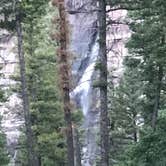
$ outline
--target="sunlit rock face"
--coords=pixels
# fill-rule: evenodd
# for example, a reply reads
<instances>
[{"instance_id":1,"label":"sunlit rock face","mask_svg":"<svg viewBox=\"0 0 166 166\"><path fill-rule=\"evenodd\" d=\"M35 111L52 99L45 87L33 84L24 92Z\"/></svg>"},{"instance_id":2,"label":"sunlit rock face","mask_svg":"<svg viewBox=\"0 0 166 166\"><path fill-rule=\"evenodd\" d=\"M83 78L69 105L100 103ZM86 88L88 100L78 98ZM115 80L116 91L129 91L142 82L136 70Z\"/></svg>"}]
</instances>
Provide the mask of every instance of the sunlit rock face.
<instances>
[{"instance_id":1,"label":"sunlit rock face","mask_svg":"<svg viewBox=\"0 0 166 166\"><path fill-rule=\"evenodd\" d=\"M21 101L17 94L12 92L11 89L15 84L16 86L16 82L11 79L11 77L15 72L17 65L17 60L15 50L15 44L16 42L14 37L6 31L4 30L0 30L0 63L2 68L1 71L0 84L3 89L6 90L7 101L5 103L1 103L0 106L0 113L2 117L2 128L6 135L7 139L7 146L9 153L11 156L11 161L10 165L12 166L16 165L14 163L17 153L17 149L18 141L20 134L20 130L21 126L23 126L24 122L22 112Z\"/></svg>"},{"instance_id":2,"label":"sunlit rock face","mask_svg":"<svg viewBox=\"0 0 166 166\"><path fill-rule=\"evenodd\" d=\"M123 61L124 57L128 55L128 51L126 47L125 46L126 42L127 42L131 35L131 32L127 24L126 25L126 20L128 23L127 11L125 10L116 10L118 11L109 12L108 15L109 16L108 23L111 19L113 23L107 26L107 47L109 51L108 54L108 71L111 71L111 75L113 76L114 80L112 80L115 85L118 84L119 80L122 76L123 72ZM109 7L106 9L109 10Z\"/></svg>"}]
</instances>

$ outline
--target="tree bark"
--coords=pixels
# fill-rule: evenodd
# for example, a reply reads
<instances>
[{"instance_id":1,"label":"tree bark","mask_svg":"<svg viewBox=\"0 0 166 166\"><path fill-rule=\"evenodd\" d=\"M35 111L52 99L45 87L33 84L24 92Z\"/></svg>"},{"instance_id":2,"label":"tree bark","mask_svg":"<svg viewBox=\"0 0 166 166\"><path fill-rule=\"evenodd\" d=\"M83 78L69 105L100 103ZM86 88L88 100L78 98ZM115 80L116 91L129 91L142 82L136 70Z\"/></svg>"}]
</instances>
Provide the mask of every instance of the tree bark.
<instances>
[{"instance_id":1,"label":"tree bark","mask_svg":"<svg viewBox=\"0 0 166 166\"><path fill-rule=\"evenodd\" d=\"M80 144L79 137L79 133L76 127L73 127L73 135L74 141L73 139L74 143L75 155L75 166L81 166L81 155Z\"/></svg>"},{"instance_id":2,"label":"tree bark","mask_svg":"<svg viewBox=\"0 0 166 166\"><path fill-rule=\"evenodd\" d=\"M71 116L70 97L70 87L69 83L70 81L69 66L68 61L67 44L68 39L67 38L68 33L67 30L67 25L66 14L64 4L64 0L61 0L58 6L59 6L60 25L60 63L61 69L60 67L62 90L63 88L63 99L64 113L64 117L66 124L66 128L67 146L67 152L68 162L68 166L74 166L74 151L73 138L72 123Z\"/></svg>"},{"instance_id":3,"label":"tree bark","mask_svg":"<svg viewBox=\"0 0 166 166\"><path fill-rule=\"evenodd\" d=\"M18 1L15 5L15 9L16 17L15 15L16 21L16 28L18 43L18 54L19 58L20 72L21 81L22 93L23 106L24 114L25 123L27 144L28 160L28 166L38 166L38 164L35 157L34 147L33 140L33 135L31 127L30 112L29 107L29 103L27 87L26 77L25 62L24 54L23 49L23 35L22 30L21 17L19 5L19 3Z\"/></svg>"},{"instance_id":4,"label":"tree bark","mask_svg":"<svg viewBox=\"0 0 166 166\"><path fill-rule=\"evenodd\" d=\"M106 43L106 0L99 0L98 3L100 11L98 12L99 30L99 52L100 70L100 130L101 136L100 140L101 146L101 166L109 166L109 132L108 127L109 123L108 118L107 97L107 62Z\"/></svg>"}]
</instances>

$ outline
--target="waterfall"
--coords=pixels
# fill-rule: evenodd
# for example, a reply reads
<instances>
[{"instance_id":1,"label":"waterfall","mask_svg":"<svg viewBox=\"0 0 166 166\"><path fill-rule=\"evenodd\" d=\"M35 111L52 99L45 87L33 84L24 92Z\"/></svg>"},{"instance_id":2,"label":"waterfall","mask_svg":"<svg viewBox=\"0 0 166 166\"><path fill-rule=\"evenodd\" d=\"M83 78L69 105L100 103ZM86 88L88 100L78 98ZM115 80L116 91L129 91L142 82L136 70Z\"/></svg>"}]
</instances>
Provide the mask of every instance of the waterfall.
<instances>
[{"instance_id":1,"label":"waterfall","mask_svg":"<svg viewBox=\"0 0 166 166\"><path fill-rule=\"evenodd\" d=\"M97 98L98 94L97 90L93 88L93 80L96 77L95 64L98 57L98 48L99 50L98 42L97 19L97 12L91 12L95 7L94 1L90 0L66 0L67 8L69 15L69 21L71 29L71 38L69 50L74 53L75 57L72 68L72 72L74 81L74 88L71 93L71 97L75 100L77 107L82 111L84 118L83 122L82 127L85 131L83 135L84 138L82 150L82 166L94 166L95 164L97 153L98 153L97 138L96 136L99 128L98 122L99 116ZM85 10L87 12L81 12Z\"/></svg>"},{"instance_id":2,"label":"waterfall","mask_svg":"<svg viewBox=\"0 0 166 166\"><path fill-rule=\"evenodd\" d=\"M95 166L96 160L99 155L99 148L97 144L99 137L98 130L99 132L99 103L98 99L99 95L99 91L93 88L93 81L98 75L94 69L95 63L97 59L98 53L98 45L97 38L98 34L97 27L97 12L91 12L95 7L95 1L91 0L66 0L67 10L69 14L69 21L71 29L71 38L69 50L74 53L75 57L72 69L72 72L74 80L74 88L72 92L71 91L71 96L76 102L77 107L81 109L83 113L84 117L84 121L82 126L85 131L84 136L84 140L82 150L82 166ZM125 44L126 40L130 37L130 31L127 25L120 24L118 25L112 25L108 26L107 39L107 47L112 49L108 55L108 70L111 71L114 80L110 80L115 84L117 84L123 72L123 68L122 63L124 57L127 53L127 49L125 48ZM122 10L111 12L107 15L113 20L124 22L128 11Z\"/></svg>"},{"instance_id":3,"label":"waterfall","mask_svg":"<svg viewBox=\"0 0 166 166\"><path fill-rule=\"evenodd\" d=\"M11 79L11 77L15 72L15 71L17 64L17 60L15 52L15 38L9 33L5 30L0 30L0 62L2 66L1 73L0 84L6 92L7 97L7 101L5 103L1 103L0 109L0 113L2 117L2 128L5 134L6 134L7 142L7 148L11 157L11 161L9 165L12 166L16 165L15 164L15 160L17 155L17 147L19 138L21 133L20 131L20 127L24 125L24 121L22 113L21 100L16 93L11 92L11 88L15 85L16 85L16 82Z\"/></svg>"},{"instance_id":4,"label":"waterfall","mask_svg":"<svg viewBox=\"0 0 166 166\"><path fill-rule=\"evenodd\" d=\"M90 102L89 104L90 99L89 96L90 98L89 94L91 90L92 76L94 72L96 60L97 60L98 52L98 43L96 40L92 48L92 51L91 51L88 64L83 73L81 78L80 79L80 80L74 90L72 91L71 96L76 96L80 93L81 94L80 97L80 102L84 116L86 116L90 107Z\"/></svg>"},{"instance_id":5,"label":"waterfall","mask_svg":"<svg viewBox=\"0 0 166 166\"><path fill-rule=\"evenodd\" d=\"M82 165L88 166L92 166L92 164L95 160L95 159L97 148L96 139L95 141L96 134L95 132L97 128L97 125L93 125L94 122L98 121L98 119L96 115L90 111L91 106L92 102L91 104L92 98L91 100L92 86L92 77L94 73L95 65L97 59L98 53L98 43L96 40L93 46L92 45L92 50L90 54L88 55L90 56L88 64L84 71L80 80L75 88L71 93L71 95L72 97L80 95L80 106L81 106L84 117L84 123L82 127L85 129L85 140L83 148L83 156Z\"/></svg>"}]
</instances>

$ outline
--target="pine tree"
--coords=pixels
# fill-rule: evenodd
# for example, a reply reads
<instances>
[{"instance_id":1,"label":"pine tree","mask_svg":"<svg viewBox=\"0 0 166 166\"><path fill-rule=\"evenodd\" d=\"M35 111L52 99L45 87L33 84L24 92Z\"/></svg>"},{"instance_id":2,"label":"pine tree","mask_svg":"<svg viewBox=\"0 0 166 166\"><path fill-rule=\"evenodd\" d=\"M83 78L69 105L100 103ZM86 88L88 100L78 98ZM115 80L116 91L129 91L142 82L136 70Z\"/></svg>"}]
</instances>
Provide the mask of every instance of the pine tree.
<instances>
[{"instance_id":1,"label":"pine tree","mask_svg":"<svg viewBox=\"0 0 166 166\"><path fill-rule=\"evenodd\" d=\"M59 33L54 34L56 40L57 39L58 39L59 49L59 62L60 80L62 91L63 105L65 124L66 122L66 135L67 149L68 165L70 166L74 166L74 149L73 136L72 123L71 112L70 93L70 76L69 57L69 52L67 51L68 37L68 28L66 15L65 8L65 4L64 0L53 0L52 3L52 5L57 7L59 12Z\"/></svg>"},{"instance_id":2,"label":"pine tree","mask_svg":"<svg viewBox=\"0 0 166 166\"><path fill-rule=\"evenodd\" d=\"M8 164L9 162L9 158L6 147L6 138L3 132L1 130L0 132L0 165L4 166Z\"/></svg>"},{"instance_id":3,"label":"pine tree","mask_svg":"<svg viewBox=\"0 0 166 166\"><path fill-rule=\"evenodd\" d=\"M166 147L165 144L166 144L165 139L165 133L166 117L165 110L162 110L159 114L157 120L155 133L153 129L151 128L144 128L141 132L141 138L139 142L130 146L123 155L122 159L118 166L143 166L141 165L148 166L162 166L166 164L165 154L166 156L165 147Z\"/></svg>"},{"instance_id":4,"label":"pine tree","mask_svg":"<svg viewBox=\"0 0 166 166\"><path fill-rule=\"evenodd\" d=\"M165 21L162 19L165 14L164 10L166 7L165 2L161 0L153 1L125 1L121 0L119 1L112 1L111 5L116 7L110 9L113 10L125 9L129 10L129 16L131 19L130 28L133 32L130 40L127 45L131 57L129 62L135 66L137 66L132 69L127 66L127 70L125 70L123 78L125 82L121 83L117 91L115 91L115 99L113 103L113 110L120 110L110 114L115 116L115 122L120 120L120 131L125 129L130 130L130 126L123 126L123 121L125 125L130 121L125 118L128 114L124 114L127 109L129 104L135 105L134 110L138 110L140 118L138 121L139 122L143 120L144 127L151 126L153 128L147 130L141 134L137 142L133 145L131 150L125 156L127 162L123 162L124 158L120 159L123 166L124 165L154 165L158 164L153 161L147 160L155 155L158 156L154 146L151 150L152 154L151 155L148 151L150 144L159 144L159 139L154 140L150 139L155 135L158 134L158 128L157 124L158 114L165 109L165 105L161 99L165 98L165 82L165 48ZM133 72L137 73L137 80L134 79L132 74ZM130 97L129 101L127 96L134 96L136 97L133 101ZM148 156L144 155L143 157L142 149L148 153ZM116 125L113 120L112 127L116 129ZM132 83L132 84L126 86L126 81ZM124 93L129 94L124 98L122 97ZM139 64L138 66L134 63L139 60ZM159 165L165 164L164 159ZM127 142L127 149L131 143ZM127 81L126 78L126 74L129 75ZM118 92L121 96L116 96ZM123 109L123 114L119 111ZM117 141L116 137L112 140ZM120 156L123 154L120 150ZM134 88L134 92L130 91ZM130 159L126 158L130 155ZM116 153L113 154L117 157ZM149 145L145 146L147 145L149 140ZM160 150L161 155L162 157L162 153ZM148 139L145 141L146 137ZM126 87L124 91L125 85ZM137 152L135 151L137 148ZM123 116L122 118L121 113ZM135 127L138 128L139 126Z\"/></svg>"},{"instance_id":5,"label":"pine tree","mask_svg":"<svg viewBox=\"0 0 166 166\"><path fill-rule=\"evenodd\" d=\"M100 162L101 166L108 166L109 164L109 139L108 124L109 126L108 119L107 98L107 60L106 37L106 2L105 0L102 0L98 1L98 6L100 10L100 11L98 14L99 35L99 51L100 75L100 83L99 87L100 91L100 133L101 137L100 139L101 147L101 160Z\"/></svg>"},{"instance_id":6,"label":"pine tree","mask_svg":"<svg viewBox=\"0 0 166 166\"><path fill-rule=\"evenodd\" d=\"M66 146L63 135L61 129L64 125L62 107L62 102L60 96L60 91L59 93L57 82L58 84L58 75L56 70L57 68L57 60L55 56L55 52L54 43L50 41L49 36L48 36L50 28L45 33L46 27L50 27L51 21L48 25L48 18L44 18L39 21L39 26L41 31L36 36L35 27L34 28L34 32L35 40L38 39L36 42L33 39L33 48L35 44L33 56L29 56L32 49L26 48L30 51L27 51L27 62L29 90L31 100L32 122L34 131L37 138L36 138L38 153L40 160L41 164L50 165L56 165L54 164L65 165L66 163L66 156L65 154L66 150ZM45 22L45 26L41 25ZM51 20L51 14L49 20ZM42 38L42 42L40 41Z\"/></svg>"},{"instance_id":7,"label":"pine tree","mask_svg":"<svg viewBox=\"0 0 166 166\"><path fill-rule=\"evenodd\" d=\"M51 28L56 28L57 24L55 27L51 27L51 20L54 14L58 14L47 4L42 4L47 8L41 13L46 13L45 16L40 13L40 16L36 17L30 17L26 20L31 24L24 23L24 46L25 52L26 64L28 87L28 91L30 102L31 119L32 123L32 128L34 133L35 145L35 149L37 154L39 165L46 165L51 166L56 165L62 166L66 165L66 145L63 132L64 124L62 106L62 101L60 93L58 89L57 59L55 56L55 42L50 40L50 35L53 30ZM17 164L26 165L27 161L26 160L27 150L21 149L18 157ZM20 143L23 144L24 140Z\"/></svg>"},{"instance_id":8,"label":"pine tree","mask_svg":"<svg viewBox=\"0 0 166 166\"><path fill-rule=\"evenodd\" d=\"M5 166L9 164L10 159L9 155L7 151L7 147L6 136L3 131L1 124L2 117L0 117L0 165ZM5 99L4 95L4 91L2 90L0 90L0 102L1 102L3 103Z\"/></svg>"},{"instance_id":9,"label":"pine tree","mask_svg":"<svg viewBox=\"0 0 166 166\"><path fill-rule=\"evenodd\" d=\"M4 14L4 19L1 20L1 27L17 33L18 43L18 51L20 66L20 73L22 89L22 96L23 104L25 119L25 123L27 142L27 148L28 154L27 152L28 160L28 165L34 165L36 166L40 163L38 163L34 148L34 140L32 130L31 117L30 112L29 101L27 85L25 63L25 59L23 49L23 37L24 31L23 33L22 27L23 23L26 23L32 21L42 9L40 5L46 1L39 1L36 3L33 1L30 2L25 0L20 2L16 1L8 2L7 3L3 1L2 4L1 13ZM33 10L36 9L35 11Z\"/></svg>"},{"instance_id":10,"label":"pine tree","mask_svg":"<svg viewBox=\"0 0 166 166\"><path fill-rule=\"evenodd\" d=\"M142 81L145 88L144 90L145 98L145 105L144 118L146 122L150 124L155 130L155 125L158 113L160 106L160 98L162 89L164 74L165 67L165 63L166 59L164 54L165 50L165 31L164 20L161 19L164 13L165 1L146 1L146 4L140 3L141 10L134 11L130 13L131 17L133 21L131 28L133 32L131 40L128 44L129 49L131 54L138 57L142 58L142 63L140 69L142 72Z\"/></svg>"},{"instance_id":11,"label":"pine tree","mask_svg":"<svg viewBox=\"0 0 166 166\"><path fill-rule=\"evenodd\" d=\"M143 93L141 86L142 84L140 80L141 76L137 71L140 63L140 59L134 59L130 57L126 57L124 61L125 70L121 79L118 86L116 84L114 88L111 87L110 93L111 95L109 98L109 103L111 103L109 108L110 110L109 112L111 124L111 129L110 133L111 137L111 142L110 157L113 165L121 160L121 156L124 150L131 144L135 142L138 142L139 138L139 126L142 122L141 121L140 116L142 112L142 97L141 97Z\"/></svg>"}]
</instances>

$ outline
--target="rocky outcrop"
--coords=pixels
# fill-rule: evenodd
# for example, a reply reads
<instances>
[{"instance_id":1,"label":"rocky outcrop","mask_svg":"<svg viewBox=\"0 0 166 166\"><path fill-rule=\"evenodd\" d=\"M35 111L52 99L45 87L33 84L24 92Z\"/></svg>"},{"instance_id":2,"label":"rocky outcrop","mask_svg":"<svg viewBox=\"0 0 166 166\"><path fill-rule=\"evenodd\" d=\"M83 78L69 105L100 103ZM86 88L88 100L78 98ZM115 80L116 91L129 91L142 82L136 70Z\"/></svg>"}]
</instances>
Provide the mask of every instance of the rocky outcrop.
<instances>
[{"instance_id":1,"label":"rocky outcrop","mask_svg":"<svg viewBox=\"0 0 166 166\"><path fill-rule=\"evenodd\" d=\"M15 39L11 34L4 30L0 30L0 63L2 67L1 72L0 84L1 86L6 92L7 99L5 103L0 103L0 113L2 117L2 128L6 135L7 141L7 146L9 153L11 156L11 166L15 166L14 161L16 157L17 153L17 148L18 142L20 135L20 128L24 125L24 121L23 117L21 100L17 94L12 92L11 88L16 85L15 81L11 79L11 76L15 73L17 65L17 59L15 51Z\"/></svg>"},{"instance_id":2,"label":"rocky outcrop","mask_svg":"<svg viewBox=\"0 0 166 166\"><path fill-rule=\"evenodd\" d=\"M90 166L94 165L96 159L97 153L97 139L96 135L98 127L98 110L96 109L97 101L97 90L93 89L93 80L95 73L95 68L94 70L95 65L98 55L98 44L97 39L98 41L97 22L97 13L93 11L95 7L94 1L88 0L68 0L66 2L69 15L70 30L71 34L71 39L69 49L73 53L75 58L73 62L72 68L72 72L74 81L73 91L71 93L72 98L76 101L78 109L79 107L82 111L84 116L84 121L82 127L84 130L84 138L82 150L82 166Z\"/></svg>"},{"instance_id":3,"label":"rocky outcrop","mask_svg":"<svg viewBox=\"0 0 166 166\"><path fill-rule=\"evenodd\" d=\"M83 157L82 160L82 166L91 166L95 165L95 161L99 151L97 141L99 137L98 133L99 129L99 100L98 102L99 93L98 89L93 89L93 83L97 78L97 74L94 68L98 55L98 43L97 39L98 35L97 21L96 4L95 6L96 1L90 0L66 0L66 4L69 18L71 38L69 49L74 55L75 58L73 62L72 71L74 82L73 86L73 90L71 93L72 98L76 101L77 107L81 109L84 115L84 122L82 126L85 130L84 137L84 144L82 150ZM123 72L123 68L122 64L123 58L127 53L127 49L125 48L124 44L129 37L130 33L128 26L124 24L124 20L126 16L127 12L125 11L116 11L114 12L110 12L109 15L110 19L114 22L120 22L123 24L112 24L108 26L107 43L108 49L110 49L108 55L108 70L112 72L114 80L110 80L116 84L121 76Z\"/></svg>"}]
</instances>

